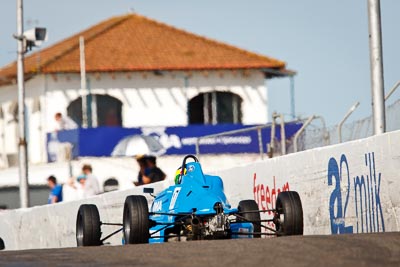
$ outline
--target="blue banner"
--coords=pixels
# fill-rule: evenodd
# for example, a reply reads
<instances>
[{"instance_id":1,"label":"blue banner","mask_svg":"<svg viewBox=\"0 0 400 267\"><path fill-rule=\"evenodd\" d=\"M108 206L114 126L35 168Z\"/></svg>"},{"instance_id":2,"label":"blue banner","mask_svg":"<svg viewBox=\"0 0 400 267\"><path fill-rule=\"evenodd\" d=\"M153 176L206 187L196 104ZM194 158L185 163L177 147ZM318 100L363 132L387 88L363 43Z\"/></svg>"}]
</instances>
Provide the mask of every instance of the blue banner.
<instances>
[{"instance_id":1,"label":"blue banner","mask_svg":"<svg viewBox=\"0 0 400 267\"><path fill-rule=\"evenodd\" d=\"M68 143L72 144L73 148L73 157L84 156L92 156L96 157L107 156L117 156L139 154L153 154L160 155L165 154L169 155L176 154L194 154L197 136L198 137L229 131L243 129L251 127L255 125L222 124L220 125L194 125L178 127L149 127L135 128L103 127L71 130L48 134L48 149L49 161L55 161L56 155L57 145ZM257 131L253 130L248 132L200 140L200 153L205 154L230 153L259 153L259 147ZM285 134L287 139L291 138L301 127L302 123L287 123L285 126ZM262 142L266 151L265 144L270 142L270 138L271 128L266 128L262 130ZM276 133L277 139L280 140L280 127L276 127Z\"/></svg>"}]
</instances>

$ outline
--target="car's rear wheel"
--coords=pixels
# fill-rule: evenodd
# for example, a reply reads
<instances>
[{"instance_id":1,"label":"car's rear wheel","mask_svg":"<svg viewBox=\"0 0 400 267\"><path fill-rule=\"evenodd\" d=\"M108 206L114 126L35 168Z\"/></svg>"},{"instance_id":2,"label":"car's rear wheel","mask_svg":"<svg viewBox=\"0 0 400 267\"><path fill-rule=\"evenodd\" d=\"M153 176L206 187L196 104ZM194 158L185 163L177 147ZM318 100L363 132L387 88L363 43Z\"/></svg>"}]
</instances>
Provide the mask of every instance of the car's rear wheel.
<instances>
[{"instance_id":1,"label":"car's rear wheel","mask_svg":"<svg viewBox=\"0 0 400 267\"><path fill-rule=\"evenodd\" d=\"M303 235L303 213L302 206L299 194L294 191L287 191L279 193L276 203L276 210L274 218L274 222L276 227L277 235Z\"/></svg>"},{"instance_id":2,"label":"car's rear wheel","mask_svg":"<svg viewBox=\"0 0 400 267\"><path fill-rule=\"evenodd\" d=\"M81 205L78 211L76 225L76 238L78 246L98 246L102 244L100 240L101 236L101 226L99 212L96 205L83 204L85 205Z\"/></svg>"},{"instance_id":3,"label":"car's rear wheel","mask_svg":"<svg viewBox=\"0 0 400 267\"><path fill-rule=\"evenodd\" d=\"M245 220L239 218L238 220L241 221L245 221L252 222L253 224L253 232L257 233L259 234L253 234L254 239L255 238L260 238L261 236L261 228L260 215L258 205L254 200L244 200L240 201L238 206L239 214L240 216L244 217ZM255 212L250 212L253 211Z\"/></svg>"},{"instance_id":4,"label":"car's rear wheel","mask_svg":"<svg viewBox=\"0 0 400 267\"><path fill-rule=\"evenodd\" d=\"M125 201L123 215L123 230L125 242L127 244L133 244L148 243L149 239L149 217L147 199L143 196L133 195L127 197Z\"/></svg>"}]
</instances>

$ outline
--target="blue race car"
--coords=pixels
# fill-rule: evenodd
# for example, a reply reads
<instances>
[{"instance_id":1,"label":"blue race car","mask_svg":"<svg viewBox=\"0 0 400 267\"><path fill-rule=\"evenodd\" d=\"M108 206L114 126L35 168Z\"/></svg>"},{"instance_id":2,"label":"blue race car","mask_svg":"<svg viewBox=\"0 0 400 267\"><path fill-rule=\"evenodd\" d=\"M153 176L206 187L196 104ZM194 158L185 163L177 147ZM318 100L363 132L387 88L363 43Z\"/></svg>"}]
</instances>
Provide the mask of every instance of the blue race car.
<instances>
[{"instance_id":1,"label":"blue race car","mask_svg":"<svg viewBox=\"0 0 400 267\"><path fill-rule=\"evenodd\" d=\"M104 223L100 221L99 213L96 206L85 204L80 206L77 216L76 231L77 246L93 246L102 245L109 237L123 230L123 239L125 244L158 243L172 241L182 241L212 239L249 238L258 238L264 235L303 235L303 212L300 198L297 192L292 191L282 192L278 195L275 209L271 210L274 214L273 218L261 220L260 212L265 212L269 210L259 210L257 203L253 200L241 200L237 208L231 207L224 193L222 180L219 176L205 175L197 158L192 155L188 155L183 160L179 175L176 180L176 184L154 196L152 188L145 188L143 193L147 193L155 197L149 212L147 200L143 195L132 195L127 197L124 204L122 223ZM117 225L123 227L101 239L101 225ZM271 223L275 224L275 229L271 227ZM194 161L187 162L188 158ZM270 223L268 225L262 224L266 222Z\"/></svg>"}]
</instances>

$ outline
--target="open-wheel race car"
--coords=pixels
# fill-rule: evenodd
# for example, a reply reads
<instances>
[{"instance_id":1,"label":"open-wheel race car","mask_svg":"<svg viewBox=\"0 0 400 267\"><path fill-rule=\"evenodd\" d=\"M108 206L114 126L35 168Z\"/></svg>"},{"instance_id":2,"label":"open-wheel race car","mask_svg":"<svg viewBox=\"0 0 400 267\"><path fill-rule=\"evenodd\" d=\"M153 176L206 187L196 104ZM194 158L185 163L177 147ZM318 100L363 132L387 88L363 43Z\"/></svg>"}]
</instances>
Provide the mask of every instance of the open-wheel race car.
<instances>
[{"instance_id":1,"label":"open-wheel race car","mask_svg":"<svg viewBox=\"0 0 400 267\"><path fill-rule=\"evenodd\" d=\"M182 241L212 239L225 239L245 237L250 238L258 238L264 235L303 235L303 214L301 201L297 192L289 191L278 193L275 210L259 210L257 203L253 200L243 200L239 202L238 207L232 208L224 193L222 180L219 176L205 175L197 158L192 155L187 155L183 160L175 185L169 187L154 197L152 188L144 188L144 193L148 193L155 198L149 211L147 199L142 195L131 195L125 198L122 223L107 223L101 222L98 210L95 205L87 204L81 205L77 214L76 231L77 246L93 246L102 245L107 239L123 230L123 244L157 243L172 241ZM118 230L102 238L101 227L106 225L122 226ZM260 212L273 212L273 218L261 220Z\"/></svg>"}]
</instances>

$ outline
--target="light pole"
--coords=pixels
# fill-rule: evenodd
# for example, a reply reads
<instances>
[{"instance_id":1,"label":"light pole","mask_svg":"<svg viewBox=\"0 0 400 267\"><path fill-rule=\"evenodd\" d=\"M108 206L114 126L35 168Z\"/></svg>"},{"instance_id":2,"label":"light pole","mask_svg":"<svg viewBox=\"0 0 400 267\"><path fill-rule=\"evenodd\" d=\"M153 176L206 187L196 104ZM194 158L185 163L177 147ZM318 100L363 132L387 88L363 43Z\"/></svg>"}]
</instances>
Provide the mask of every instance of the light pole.
<instances>
[{"instance_id":1,"label":"light pole","mask_svg":"<svg viewBox=\"0 0 400 267\"><path fill-rule=\"evenodd\" d=\"M23 0L17 0L17 37L16 35L17 43L17 72L18 94L18 130L19 138L18 142L19 164L19 175L20 207L25 208L29 207L29 198L28 175L27 147L26 135L25 114L25 99L24 76L24 57L25 49L24 45L23 28Z\"/></svg>"},{"instance_id":2,"label":"light pole","mask_svg":"<svg viewBox=\"0 0 400 267\"><path fill-rule=\"evenodd\" d=\"M87 106L88 108L87 97L87 84L86 73L85 52L85 44L84 37L80 35L79 39L80 55L80 67L81 81L82 99L82 127L84 128L88 128L88 112Z\"/></svg>"},{"instance_id":3,"label":"light pole","mask_svg":"<svg viewBox=\"0 0 400 267\"><path fill-rule=\"evenodd\" d=\"M381 26L380 7L380 0L368 0L369 29L370 62L371 68L371 82L372 102L373 118L374 134L380 134L386 132L385 117L385 108L383 74L382 42Z\"/></svg>"},{"instance_id":4,"label":"light pole","mask_svg":"<svg viewBox=\"0 0 400 267\"><path fill-rule=\"evenodd\" d=\"M24 76L24 55L28 48L30 49L34 46L39 46L43 41L47 40L46 28L34 28L24 32L23 25L23 0L17 0L17 32L14 37L17 41L17 73L18 95L18 148L19 170L19 180L20 202L20 207L25 208L29 207L29 196L28 173L28 159L26 133L26 124L25 117L26 119Z\"/></svg>"}]
</instances>

